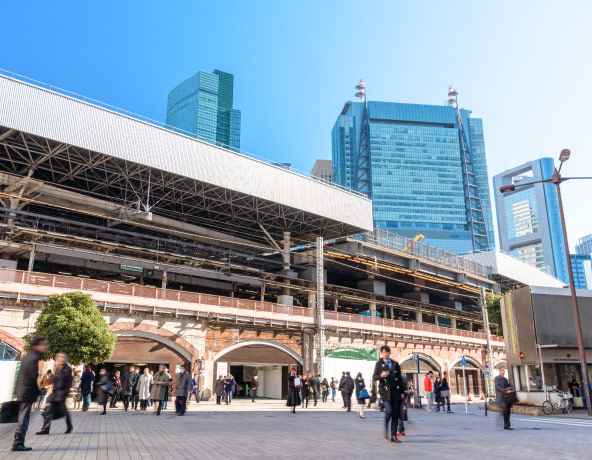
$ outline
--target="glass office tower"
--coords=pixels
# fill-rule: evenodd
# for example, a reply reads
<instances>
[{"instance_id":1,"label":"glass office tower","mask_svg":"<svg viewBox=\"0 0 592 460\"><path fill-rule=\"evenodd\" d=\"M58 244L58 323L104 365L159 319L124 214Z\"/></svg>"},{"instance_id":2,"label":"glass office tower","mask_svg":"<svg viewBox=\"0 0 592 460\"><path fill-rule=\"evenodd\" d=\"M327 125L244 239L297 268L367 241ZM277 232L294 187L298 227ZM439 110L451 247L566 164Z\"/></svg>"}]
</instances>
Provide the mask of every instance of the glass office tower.
<instances>
[{"instance_id":1,"label":"glass office tower","mask_svg":"<svg viewBox=\"0 0 592 460\"><path fill-rule=\"evenodd\" d=\"M471 118L468 110L460 110L464 128L460 129L456 108L449 106L438 106L368 101L367 105L362 102L347 102L337 119L332 131L333 180L338 184L367 193L373 199L374 226L408 237L424 234L425 242L446 250L462 254L494 248L494 236L482 124L480 119ZM461 145L461 135L464 131L472 171L468 187L462 182L466 172ZM480 224L480 243L476 243L475 228L470 225L469 216L474 218L476 202L484 219Z\"/></svg>"},{"instance_id":2,"label":"glass office tower","mask_svg":"<svg viewBox=\"0 0 592 460\"><path fill-rule=\"evenodd\" d=\"M557 195L555 185L547 183L518 188L513 192L499 193L500 186L550 179L554 171L554 163L552 158L542 158L510 169L494 176L493 181L500 242L500 249L552 275L566 283L569 283L568 270Z\"/></svg>"},{"instance_id":3,"label":"glass office tower","mask_svg":"<svg viewBox=\"0 0 592 460\"><path fill-rule=\"evenodd\" d=\"M576 289L592 289L592 256L589 254L571 254L570 257L571 258L572 270L574 278L574 285Z\"/></svg>"},{"instance_id":4,"label":"glass office tower","mask_svg":"<svg viewBox=\"0 0 592 460\"><path fill-rule=\"evenodd\" d=\"M592 234L590 234L583 237L578 240L578 244L575 246L576 250L576 254L587 255L588 255L592 254Z\"/></svg>"},{"instance_id":5,"label":"glass office tower","mask_svg":"<svg viewBox=\"0 0 592 460\"><path fill-rule=\"evenodd\" d=\"M233 97L234 75L216 70L212 73L201 71L184 81L172 90L168 97L168 102L166 123L183 131L196 134L198 138L232 150L238 151L240 147L240 133L241 115L240 111L233 108Z\"/></svg>"}]
</instances>

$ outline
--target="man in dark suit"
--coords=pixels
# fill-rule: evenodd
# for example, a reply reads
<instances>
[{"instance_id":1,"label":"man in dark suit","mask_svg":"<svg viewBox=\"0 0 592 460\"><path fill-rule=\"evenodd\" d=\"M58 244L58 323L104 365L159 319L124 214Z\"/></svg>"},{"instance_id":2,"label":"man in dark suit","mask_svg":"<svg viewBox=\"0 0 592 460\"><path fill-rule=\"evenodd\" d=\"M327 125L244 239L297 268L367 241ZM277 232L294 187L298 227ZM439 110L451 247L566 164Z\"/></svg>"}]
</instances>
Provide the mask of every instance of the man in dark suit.
<instances>
[{"instance_id":1,"label":"man in dark suit","mask_svg":"<svg viewBox=\"0 0 592 460\"><path fill-rule=\"evenodd\" d=\"M32 447L26 447L24 443L29 424L31 408L33 404L37 399L40 393L37 381L39 374L39 362L42 358L43 354L47 351L47 343L44 337L33 337L30 342L31 350L25 354L21 361L20 368L16 383L16 398L19 403L19 407L18 420L13 442L12 451L31 451Z\"/></svg>"},{"instance_id":2,"label":"man in dark suit","mask_svg":"<svg viewBox=\"0 0 592 460\"><path fill-rule=\"evenodd\" d=\"M379 393L385 409L385 437L392 442L401 443L397 436L398 421L401 413L401 406L402 396L405 390L400 367L397 361L390 359L390 355L391 351L389 346L385 345L380 348L380 353L381 359L376 363L373 376L373 380L378 381L379 385ZM389 421L390 423L390 437L389 434Z\"/></svg>"},{"instance_id":3,"label":"man in dark suit","mask_svg":"<svg viewBox=\"0 0 592 460\"><path fill-rule=\"evenodd\" d=\"M495 387L496 393L496 405L502 409L502 413L504 425L504 430L513 430L510 425L510 421L511 405L506 402L504 395L513 391L511 385L508 380L505 376L505 368L501 368L500 373L494 380Z\"/></svg>"},{"instance_id":4,"label":"man in dark suit","mask_svg":"<svg viewBox=\"0 0 592 460\"><path fill-rule=\"evenodd\" d=\"M80 383L80 390L82 394L83 399L82 412L87 411L90 405L91 400L91 396L93 385L95 378L95 374L91 369L90 365L86 365L85 369L82 375Z\"/></svg>"},{"instance_id":5,"label":"man in dark suit","mask_svg":"<svg viewBox=\"0 0 592 460\"><path fill-rule=\"evenodd\" d=\"M56 364L53 392L50 397L50 401L43 413L44 422L40 431L35 434L40 435L48 435L49 433L52 420L65 417L67 427L66 434L71 433L73 428L68 410L65 403L72 387L72 368L68 365L66 353L57 353L55 358Z\"/></svg>"},{"instance_id":6,"label":"man in dark suit","mask_svg":"<svg viewBox=\"0 0 592 460\"><path fill-rule=\"evenodd\" d=\"M351 412L351 400L355 387L354 381L351 377L349 370L343 378L341 383L342 383L344 402L346 409L347 407L347 412Z\"/></svg>"},{"instance_id":7,"label":"man in dark suit","mask_svg":"<svg viewBox=\"0 0 592 460\"><path fill-rule=\"evenodd\" d=\"M132 365L124 375L122 381L122 389L124 405L125 411L128 411L129 405L133 397L133 393L139 378L139 374L135 373L135 366Z\"/></svg>"}]
</instances>

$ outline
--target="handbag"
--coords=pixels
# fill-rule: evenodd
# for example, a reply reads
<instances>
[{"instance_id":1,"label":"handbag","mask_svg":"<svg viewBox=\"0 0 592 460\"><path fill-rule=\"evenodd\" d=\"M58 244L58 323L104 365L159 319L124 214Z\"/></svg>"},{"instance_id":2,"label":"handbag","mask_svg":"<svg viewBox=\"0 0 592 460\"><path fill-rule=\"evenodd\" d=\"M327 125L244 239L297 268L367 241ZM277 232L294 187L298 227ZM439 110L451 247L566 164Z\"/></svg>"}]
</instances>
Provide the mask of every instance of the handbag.
<instances>
[{"instance_id":1,"label":"handbag","mask_svg":"<svg viewBox=\"0 0 592 460\"><path fill-rule=\"evenodd\" d=\"M371 398L368 392L365 388L362 388L359 393L358 395L358 399L362 400Z\"/></svg>"},{"instance_id":2,"label":"handbag","mask_svg":"<svg viewBox=\"0 0 592 460\"><path fill-rule=\"evenodd\" d=\"M506 405L512 405L518 402L518 400L517 395L515 391L510 391L512 392L506 393L503 396L503 400Z\"/></svg>"},{"instance_id":3,"label":"handbag","mask_svg":"<svg viewBox=\"0 0 592 460\"><path fill-rule=\"evenodd\" d=\"M440 392L441 397L450 397L450 390L444 390Z\"/></svg>"}]
</instances>

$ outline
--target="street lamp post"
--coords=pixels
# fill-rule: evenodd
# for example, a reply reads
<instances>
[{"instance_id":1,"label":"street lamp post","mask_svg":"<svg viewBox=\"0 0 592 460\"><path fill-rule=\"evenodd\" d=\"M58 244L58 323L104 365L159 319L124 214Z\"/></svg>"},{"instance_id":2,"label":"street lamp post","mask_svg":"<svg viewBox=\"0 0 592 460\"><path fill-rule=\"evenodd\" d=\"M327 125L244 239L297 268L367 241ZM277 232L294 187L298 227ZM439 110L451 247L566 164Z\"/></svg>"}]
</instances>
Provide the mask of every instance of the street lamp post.
<instances>
[{"instance_id":1,"label":"street lamp post","mask_svg":"<svg viewBox=\"0 0 592 460\"><path fill-rule=\"evenodd\" d=\"M577 179L592 179L592 177L579 177L563 178L560 174L563 163L569 159L571 153L569 149L562 149L559 159L560 163L559 169L556 168L552 178L544 180L525 183L513 184L501 187L499 192L504 193L510 191L514 191L519 187L529 186L538 183L550 183L555 184L557 192L560 215L561 220L569 278L574 319L576 330L576 334L579 352L581 371L583 377L585 397L588 415L592 417L592 406L590 398L590 389L587 365L579 311L574 281L570 255L565 221L560 186L561 182Z\"/></svg>"}]
</instances>

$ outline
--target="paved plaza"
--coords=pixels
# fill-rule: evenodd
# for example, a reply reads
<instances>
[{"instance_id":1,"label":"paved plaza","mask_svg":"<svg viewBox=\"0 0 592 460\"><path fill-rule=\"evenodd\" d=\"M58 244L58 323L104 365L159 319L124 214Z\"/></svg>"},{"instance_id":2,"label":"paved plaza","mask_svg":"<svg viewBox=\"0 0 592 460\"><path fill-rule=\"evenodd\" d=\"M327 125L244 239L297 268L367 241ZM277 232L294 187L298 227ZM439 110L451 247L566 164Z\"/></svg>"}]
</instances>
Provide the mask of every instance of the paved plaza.
<instances>
[{"instance_id":1,"label":"paved plaza","mask_svg":"<svg viewBox=\"0 0 592 460\"><path fill-rule=\"evenodd\" d=\"M409 410L410 421L406 424L407 434L400 445L388 443L382 436L382 414L376 410L366 411L367 420L358 419L355 414L342 412L339 402L289 413L281 401L260 400L255 403L237 399L229 406L217 406L211 403L191 404L187 416L177 417L170 409L158 417L152 412L126 412L117 409L102 417L96 408L86 413L73 412L74 433L65 436L65 424L63 420L54 421L50 436L35 436L41 425L40 413L33 413L26 444L34 448L33 452L10 453L15 424L0 424L0 459L102 459L117 460L154 459L285 459L394 458L419 459L427 456L442 459L588 459L592 448L592 422L582 417L547 417L513 416L514 431L508 432L501 429L499 414L491 413L485 418L479 404L472 404L466 416L462 405L453 406L454 414L433 413L417 410Z\"/></svg>"}]
</instances>

